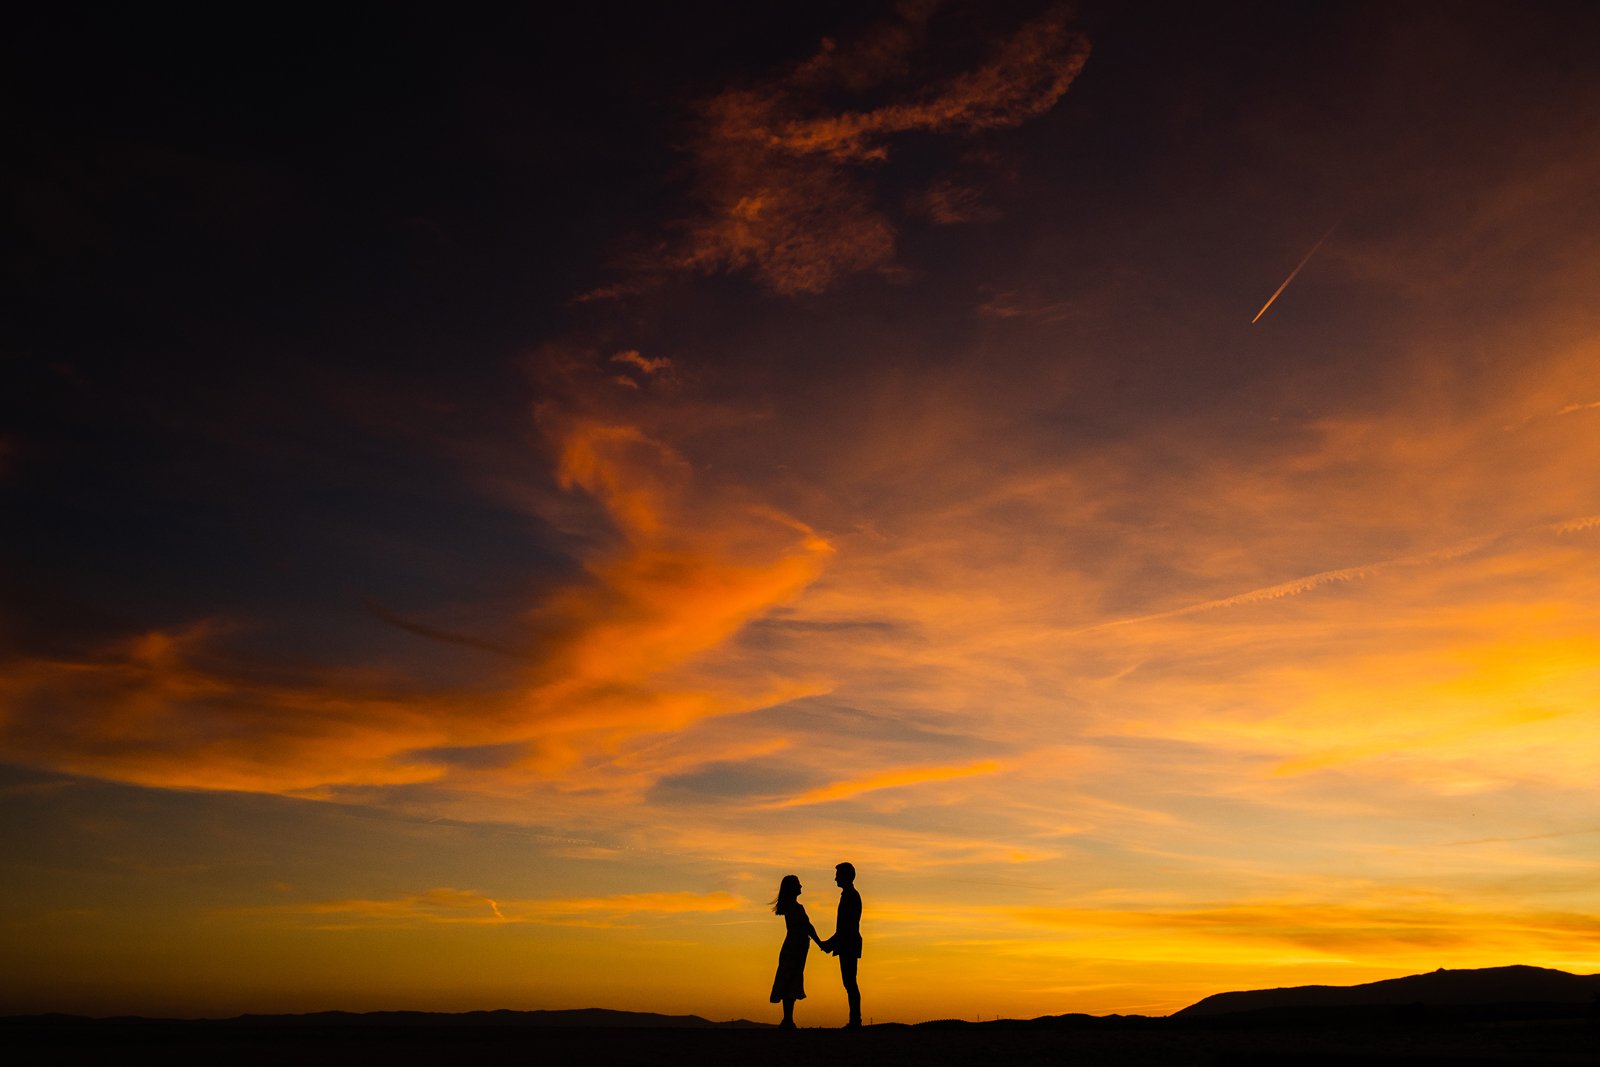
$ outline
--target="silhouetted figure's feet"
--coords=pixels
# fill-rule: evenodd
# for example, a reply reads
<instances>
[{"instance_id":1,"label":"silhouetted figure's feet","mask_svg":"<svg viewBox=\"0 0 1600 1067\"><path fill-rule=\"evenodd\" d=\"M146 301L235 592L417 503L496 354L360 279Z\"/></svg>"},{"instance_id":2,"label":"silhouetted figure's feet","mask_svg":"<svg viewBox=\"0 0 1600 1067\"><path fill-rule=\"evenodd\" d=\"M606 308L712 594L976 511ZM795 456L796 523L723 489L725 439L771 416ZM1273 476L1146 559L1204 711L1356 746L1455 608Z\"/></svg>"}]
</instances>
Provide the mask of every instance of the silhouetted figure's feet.
<instances>
[{"instance_id":1,"label":"silhouetted figure's feet","mask_svg":"<svg viewBox=\"0 0 1600 1067\"><path fill-rule=\"evenodd\" d=\"M778 1029L797 1029L796 1025L792 1020L786 1019L778 1025Z\"/></svg>"},{"instance_id":2,"label":"silhouetted figure's feet","mask_svg":"<svg viewBox=\"0 0 1600 1067\"><path fill-rule=\"evenodd\" d=\"M843 1029L861 1028L862 1026L860 1019L852 1019L842 1027Z\"/></svg>"}]
</instances>

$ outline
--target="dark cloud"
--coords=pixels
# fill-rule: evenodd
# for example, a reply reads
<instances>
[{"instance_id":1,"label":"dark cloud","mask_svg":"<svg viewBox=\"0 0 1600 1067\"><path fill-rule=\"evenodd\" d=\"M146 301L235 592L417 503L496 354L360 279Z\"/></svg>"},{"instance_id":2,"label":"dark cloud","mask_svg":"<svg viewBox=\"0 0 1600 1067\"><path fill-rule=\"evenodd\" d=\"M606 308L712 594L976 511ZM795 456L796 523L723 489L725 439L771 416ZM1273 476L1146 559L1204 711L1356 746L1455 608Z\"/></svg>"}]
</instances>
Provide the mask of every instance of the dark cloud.
<instances>
[{"instance_id":1,"label":"dark cloud","mask_svg":"<svg viewBox=\"0 0 1600 1067\"><path fill-rule=\"evenodd\" d=\"M416 750L404 754L404 759L453 767L480 770L499 770L512 767L527 755L527 745L513 743L464 746L449 746Z\"/></svg>"},{"instance_id":2,"label":"dark cloud","mask_svg":"<svg viewBox=\"0 0 1600 1067\"><path fill-rule=\"evenodd\" d=\"M913 194L907 198L907 209L910 213L923 216L938 225L952 225L968 223L997 221L1001 213L986 201L983 191L978 187L942 180L927 189Z\"/></svg>"},{"instance_id":3,"label":"dark cloud","mask_svg":"<svg viewBox=\"0 0 1600 1067\"><path fill-rule=\"evenodd\" d=\"M432 626L403 617L374 602L368 601L366 607L373 616L400 629L426 639L477 650L500 656L520 658L519 652L507 646L480 638Z\"/></svg>"},{"instance_id":4,"label":"dark cloud","mask_svg":"<svg viewBox=\"0 0 1600 1067\"><path fill-rule=\"evenodd\" d=\"M649 800L661 803L740 800L769 801L800 791L817 783L816 774L801 770L779 759L766 758L736 762L720 762L706 765L687 773L670 775L661 778L651 790Z\"/></svg>"}]
</instances>

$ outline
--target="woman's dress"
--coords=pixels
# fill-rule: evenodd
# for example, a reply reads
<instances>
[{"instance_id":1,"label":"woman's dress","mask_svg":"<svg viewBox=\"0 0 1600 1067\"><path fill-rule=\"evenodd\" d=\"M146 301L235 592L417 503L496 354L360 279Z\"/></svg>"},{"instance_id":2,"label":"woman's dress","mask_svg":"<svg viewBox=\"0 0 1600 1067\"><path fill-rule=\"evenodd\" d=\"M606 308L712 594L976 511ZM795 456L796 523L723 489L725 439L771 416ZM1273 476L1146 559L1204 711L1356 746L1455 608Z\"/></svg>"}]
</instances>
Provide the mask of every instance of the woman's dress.
<instances>
[{"instance_id":1,"label":"woman's dress","mask_svg":"<svg viewBox=\"0 0 1600 1067\"><path fill-rule=\"evenodd\" d=\"M804 908L796 902L785 915L786 935L780 950L778 963L769 1002L776 1003L786 1000L800 1000L806 997L803 985L804 969L810 944L811 925Z\"/></svg>"}]
</instances>

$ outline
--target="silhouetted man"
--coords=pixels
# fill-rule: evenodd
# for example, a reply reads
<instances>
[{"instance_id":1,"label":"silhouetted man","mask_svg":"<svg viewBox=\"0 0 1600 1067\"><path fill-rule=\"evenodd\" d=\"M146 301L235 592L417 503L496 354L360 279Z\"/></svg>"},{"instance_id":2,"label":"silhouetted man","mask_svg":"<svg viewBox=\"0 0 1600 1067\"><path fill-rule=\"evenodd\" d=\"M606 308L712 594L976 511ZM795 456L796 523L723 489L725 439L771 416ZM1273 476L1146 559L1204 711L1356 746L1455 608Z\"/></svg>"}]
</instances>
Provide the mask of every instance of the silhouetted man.
<instances>
[{"instance_id":1,"label":"silhouetted man","mask_svg":"<svg viewBox=\"0 0 1600 1067\"><path fill-rule=\"evenodd\" d=\"M860 995L857 983L858 962L862 952L862 939L860 928L862 905L860 894L854 887L856 872L852 864L847 862L836 865L836 883L842 888L838 907L835 933L822 947L839 958L841 977L848 999L850 1016L846 1027L861 1027Z\"/></svg>"}]
</instances>

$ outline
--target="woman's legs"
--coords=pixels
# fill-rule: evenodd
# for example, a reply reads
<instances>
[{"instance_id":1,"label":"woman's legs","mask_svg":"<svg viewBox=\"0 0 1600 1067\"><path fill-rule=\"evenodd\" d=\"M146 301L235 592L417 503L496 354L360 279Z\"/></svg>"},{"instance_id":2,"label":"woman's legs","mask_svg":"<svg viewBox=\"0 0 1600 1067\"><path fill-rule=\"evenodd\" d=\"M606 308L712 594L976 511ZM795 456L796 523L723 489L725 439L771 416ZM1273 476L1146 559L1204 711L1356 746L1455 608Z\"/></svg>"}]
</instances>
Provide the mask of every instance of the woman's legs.
<instances>
[{"instance_id":1,"label":"woman's legs","mask_svg":"<svg viewBox=\"0 0 1600 1067\"><path fill-rule=\"evenodd\" d=\"M781 1026L787 1028L795 1028L795 1024L793 1018L793 1013L795 1001L789 997L782 1000L784 1012L784 1017Z\"/></svg>"}]
</instances>

